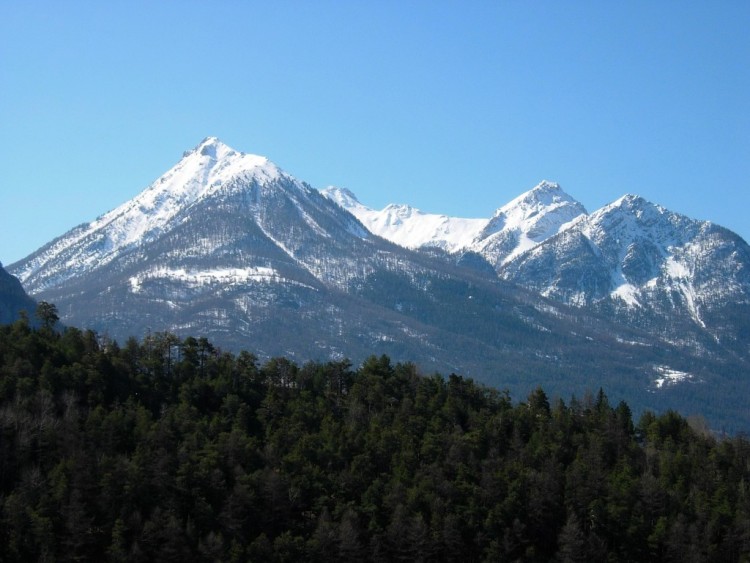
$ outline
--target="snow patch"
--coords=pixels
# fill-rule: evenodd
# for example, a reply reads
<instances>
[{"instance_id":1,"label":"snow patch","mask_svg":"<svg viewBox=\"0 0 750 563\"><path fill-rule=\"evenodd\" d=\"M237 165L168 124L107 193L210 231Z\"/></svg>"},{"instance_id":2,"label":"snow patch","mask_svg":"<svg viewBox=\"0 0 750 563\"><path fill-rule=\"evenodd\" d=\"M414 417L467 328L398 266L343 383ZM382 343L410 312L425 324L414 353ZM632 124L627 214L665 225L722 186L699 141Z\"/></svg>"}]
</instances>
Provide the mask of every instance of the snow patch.
<instances>
[{"instance_id":1,"label":"snow patch","mask_svg":"<svg viewBox=\"0 0 750 563\"><path fill-rule=\"evenodd\" d=\"M223 285L233 285L251 282L281 282L286 281L274 269L266 267L252 267L248 268L224 268L203 270L158 268L129 278L132 293L138 293L141 289L143 282L149 280L157 279L173 281L177 281L193 287L218 284Z\"/></svg>"},{"instance_id":2,"label":"snow patch","mask_svg":"<svg viewBox=\"0 0 750 563\"><path fill-rule=\"evenodd\" d=\"M666 275L671 281L675 289L677 289L684 298L688 310L693 320L703 328L707 328L701 317L698 294L695 290L689 268L683 263L676 260L674 256L670 256L665 262L664 269Z\"/></svg>"},{"instance_id":3,"label":"snow patch","mask_svg":"<svg viewBox=\"0 0 750 563\"><path fill-rule=\"evenodd\" d=\"M614 298L618 298L625 302L626 305L631 308L640 307L641 305L638 299L639 291L635 286L629 283L624 283L611 292L611 296Z\"/></svg>"},{"instance_id":4,"label":"snow patch","mask_svg":"<svg viewBox=\"0 0 750 563\"><path fill-rule=\"evenodd\" d=\"M688 381L693 379L693 375L689 373L673 369L668 366L654 366L654 370L659 376L654 381L654 383L657 388L661 388L667 386L671 386L679 383Z\"/></svg>"},{"instance_id":5,"label":"snow patch","mask_svg":"<svg viewBox=\"0 0 750 563\"><path fill-rule=\"evenodd\" d=\"M676 280L680 279L684 279L689 277L689 270L685 264L677 261L672 255L666 261L664 266L665 272L669 277Z\"/></svg>"}]
</instances>

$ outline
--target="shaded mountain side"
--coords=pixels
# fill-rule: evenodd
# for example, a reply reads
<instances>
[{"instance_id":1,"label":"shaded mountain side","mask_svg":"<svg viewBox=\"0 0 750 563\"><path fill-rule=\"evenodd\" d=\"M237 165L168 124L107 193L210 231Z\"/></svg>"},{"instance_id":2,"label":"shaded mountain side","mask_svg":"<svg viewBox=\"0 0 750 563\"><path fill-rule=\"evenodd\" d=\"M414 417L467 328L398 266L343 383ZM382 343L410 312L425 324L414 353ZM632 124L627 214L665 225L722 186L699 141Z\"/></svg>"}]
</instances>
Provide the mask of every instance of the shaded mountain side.
<instances>
[{"instance_id":1,"label":"shaded mountain side","mask_svg":"<svg viewBox=\"0 0 750 563\"><path fill-rule=\"evenodd\" d=\"M18 319L22 311L25 311L28 317L31 319L36 308L36 302L26 294L19 280L7 272L0 262L0 324L8 324L13 322Z\"/></svg>"}]
</instances>

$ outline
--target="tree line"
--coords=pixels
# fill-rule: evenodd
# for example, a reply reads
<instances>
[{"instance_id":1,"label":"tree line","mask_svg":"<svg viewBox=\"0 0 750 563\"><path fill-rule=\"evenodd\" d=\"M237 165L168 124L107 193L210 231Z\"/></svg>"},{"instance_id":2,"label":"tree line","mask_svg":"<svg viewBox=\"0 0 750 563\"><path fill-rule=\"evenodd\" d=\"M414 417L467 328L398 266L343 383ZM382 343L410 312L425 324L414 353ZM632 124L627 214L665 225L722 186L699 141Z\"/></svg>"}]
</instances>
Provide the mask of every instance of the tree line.
<instances>
[{"instance_id":1,"label":"tree line","mask_svg":"<svg viewBox=\"0 0 750 563\"><path fill-rule=\"evenodd\" d=\"M298 364L281 357L262 363L248 351L234 355L217 349L206 339L158 333L121 344L75 328L57 329L55 306L41 305L37 326L25 318L0 328L0 561L351 561L748 561L750 554L750 442L743 436L719 438L673 412L643 414L635 423L627 403L611 404L603 390L583 397L551 400L540 387L515 405L508 394L457 375L421 374L413 364L372 356L357 368L347 361Z\"/></svg>"}]
</instances>

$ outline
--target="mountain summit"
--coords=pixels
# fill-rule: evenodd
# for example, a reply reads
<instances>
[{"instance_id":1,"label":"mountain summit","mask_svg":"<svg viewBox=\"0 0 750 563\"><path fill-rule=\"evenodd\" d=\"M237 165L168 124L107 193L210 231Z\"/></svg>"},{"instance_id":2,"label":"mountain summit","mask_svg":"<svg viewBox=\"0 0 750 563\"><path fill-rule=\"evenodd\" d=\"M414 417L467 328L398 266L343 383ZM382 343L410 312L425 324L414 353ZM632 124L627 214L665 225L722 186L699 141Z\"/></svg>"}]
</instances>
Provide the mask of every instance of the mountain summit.
<instances>
[{"instance_id":1,"label":"mountain summit","mask_svg":"<svg viewBox=\"0 0 750 563\"><path fill-rule=\"evenodd\" d=\"M372 232L402 246L415 249L436 247L451 252L474 252L480 254L497 269L515 257L557 233L563 226L586 213L584 206L564 192L558 184L545 180L497 210L491 219L471 219L425 213L408 205L390 204L378 212L360 203L351 191L339 188L329 188L323 191L325 195L352 213Z\"/></svg>"},{"instance_id":2,"label":"mountain summit","mask_svg":"<svg viewBox=\"0 0 750 563\"><path fill-rule=\"evenodd\" d=\"M177 164L131 200L87 224L74 228L10 268L30 292L57 304L67 322L106 331L118 337L143 334L147 331L179 327L210 333L234 334L223 342L238 346L238 326L270 317L269 308L279 301L290 304L310 301L310 294L329 288L345 287L353 276L377 269L384 241L375 240L357 220L308 185L293 178L264 157L239 152L210 136L184 155ZM356 260L362 265L359 269L351 266Z\"/></svg>"},{"instance_id":3,"label":"mountain summit","mask_svg":"<svg viewBox=\"0 0 750 563\"><path fill-rule=\"evenodd\" d=\"M471 244L470 248L482 255L497 268L564 229L566 225L587 213L583 205L563 191L557 183L543 181L537 186L498 209L487 225Z\"/></svg>"},{"instance_id":4,"label":"mountain summit","mask_svg":"<svg viewBox=\"0 0 750 563\"><path fill-rule=\"evenodd\" d=\"M136 197L88 224L80 226L36 252L13 270L31 291L55 287L94 267L103 266L129 249L156 239L164 232L166 226L190 207L220 191L226 192L243 183L253 183L265 185L285 179L290 186L301 188L265 157L238 152L214 137L208 137L192 150L185 153L179 162Z\"/></svg>"}]
</instances>

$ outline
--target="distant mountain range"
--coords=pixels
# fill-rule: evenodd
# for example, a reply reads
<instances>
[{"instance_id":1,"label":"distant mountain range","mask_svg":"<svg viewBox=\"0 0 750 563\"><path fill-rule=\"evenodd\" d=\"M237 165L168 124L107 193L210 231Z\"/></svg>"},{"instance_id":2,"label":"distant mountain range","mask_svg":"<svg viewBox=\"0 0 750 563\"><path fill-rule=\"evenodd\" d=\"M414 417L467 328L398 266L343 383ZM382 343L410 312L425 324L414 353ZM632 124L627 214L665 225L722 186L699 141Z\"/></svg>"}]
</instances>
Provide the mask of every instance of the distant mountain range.
<instances>
[{"instance_id":1,"label":"distant mountain range","mask_svg":"<svg viewBox=\"0 0 750 563\"><path fill-rule=\"evenodd\" d=\"M539 384L564 398L604 385L611 396L621 395L637 408L678 408L686 413L705 412L715 425L750 429L750 417L743 398L750 389L749 248L739 236L717 226L678 215L631 195L590 214L556 184L545 182L502 207L490 219L463 219L426 214L407 206L389 206L380 212L365 207L347 190L330 188L321 193L264 158L235 151L215 138L207 138L138 196L90 223L75 228L8 268L33 297L55 303L64 323L92 329L119 340L163 331L209 337L222 348L251 350L262 358L283 355L303 360L350 357L356 363L373 353L416 362L425 372L462 373L521 394Z\"/></svg>"},{"instance_id":2,"label":"distant mountain range","mask_svg":"<svg viewBox=\"0 0 750 563\"><path fill-rule=\"evenodd\" d=\"M545 181L497 210L492 219L463 219L425 214L411 207L390 205L378 212L361 205L350 191L328 187L323 193L357 216L370 231L412 249L439 248L460 255L470 251L481 255L502 279L511 281L565 304L598 312L637 328L646 328L661 340L719 355L727 350L747 359L750 347L746 326L750 317L750 247L739 236L710 222L693 220L667 210L640 197L629 194L591 214L557 185Z\"/></svg>"},{"instance_id":3,"label":"distant mountain range","mask_svg":"<svg viewBox=\"0 0 750 563\"><path fill-rule=\"evenodd\" d=\"M344 188L328 187L323 193L356 216L370 231L403 246L414 249L430 247L440 248L449 252L473 251L482 255L493 265L498 267L525 251L555 234L566 224L587 213L583 206L565 193L557 184L545 181L533 189L523 194L497 210L490 219L466 219L425 213L408 205L389 205L380 211L373 210L361 204L352 192Z\"/></svg>"}]
</instances>

